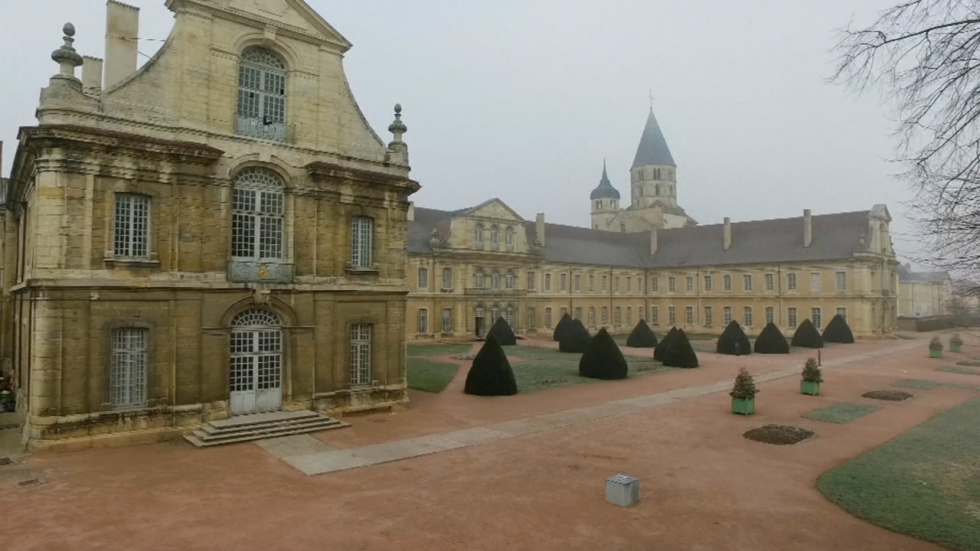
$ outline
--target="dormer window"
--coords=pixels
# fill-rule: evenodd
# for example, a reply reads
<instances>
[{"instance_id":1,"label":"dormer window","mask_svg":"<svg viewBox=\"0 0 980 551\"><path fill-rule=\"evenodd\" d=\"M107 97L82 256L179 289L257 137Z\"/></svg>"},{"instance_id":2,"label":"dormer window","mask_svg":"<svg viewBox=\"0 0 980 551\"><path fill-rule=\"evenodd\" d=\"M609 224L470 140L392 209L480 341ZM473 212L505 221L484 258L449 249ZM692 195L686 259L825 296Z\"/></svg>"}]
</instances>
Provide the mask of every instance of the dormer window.
<instances>
[{"instance_id":1,"label":"dormer window","mask_svg":"<svg viewBox=\"0 0 980 551\"><path fill-rule=\"evenodd\" d=\"M280 57L267 49L259 47L250 47L242 52L239 75L239 92L237 133L241 135L281 142L286 140L285 122L286 108L286 65Z\"/></svg>"},{"instance_id":2,"label":"dormer window","mask_svg":"<svg viewBox=\"0 0 980 551\"><path fill-rule=\"evenodd\" d=\"M505 231L505 243L508 250L513 251L515 244L515 231L512 227L508 227Z\"/></svg>"},{"instance_id":3,"label":"dormer window","mask_svg":"<svg viewBox=\"0 0 980 551\"><path fill-rule=\"evenodd\" d=\"M475 232L475 241L477 245L482 247L484 243L484 228L482 224L477 224Z\"/></svg>"},{"instance_id":4,"label":"dormer window","mask_svg":"<svg viewBox=\"0 0 980 551\"><path fill-rule=\"evenodd\" d=\"M499 248L499 230L497 226L492 226L490 232L490 236L491 246L494 250Z\"/></svg>"}]
</instances>

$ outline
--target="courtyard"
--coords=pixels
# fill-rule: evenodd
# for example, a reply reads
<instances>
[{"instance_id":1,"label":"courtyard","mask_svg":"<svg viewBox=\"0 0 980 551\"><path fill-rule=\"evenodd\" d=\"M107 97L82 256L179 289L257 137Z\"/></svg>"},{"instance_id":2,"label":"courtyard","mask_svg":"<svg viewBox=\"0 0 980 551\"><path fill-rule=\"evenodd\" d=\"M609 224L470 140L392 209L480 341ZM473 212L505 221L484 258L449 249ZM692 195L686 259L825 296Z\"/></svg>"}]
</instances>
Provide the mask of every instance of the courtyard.
<instances>
[{"instance_id":1,"label":"courtyard","mask_svg":"<svg viewBox=\"0 0 980 551\"><path fill-rule=\"evenodd\" d=\"M459 368L441 393L413 392L410 405L392 412L350 417L351 428L275 441L196 449L183 441L71 453L40 453L0 469L7 549L209 549L234 547L288 549L312 546L345 549L666 549L801 549L928 550L941 548L860 520L825 498L821 489L844 507L853 496L841 495L836 469L942 414L959 406L976 409L980 378L964 369L947 369L980 354L979 341L969 337L963 353L930 360L924 339L861 342L823 350L825 382L818 397L800 396L798 373L807 355L731 357L699 352L703 367L691 370L651 370L620 381L562 385L502 398L478 398L461 392L469 361L452 359L467 347L410 351L411 356ZM544 418L567 421L411 458L309 476L294 466L295 460L496 426L533 423ZM761 391L755 416L732 416L727 391L740 366L749 366ZM743 439L742 432L770 423L795 425L815 432L815 437L794 446L772 446ZM604 502L604 479L620 472L639 478L642 502L624 510ZM550 341L527 341L506 350L515 367L538 362L557 364ZM900 403L861 397L870 390L904 390L915 396ZM650 350L623 349L633 367L649 364ZM962 481L976 480L976 465L964 460L956 473ZM866 506L858 514L875 522L879 512ZM946 542L957 549L977 549L968 542ZM810 413L831 408L831 420ZM929 481L947 481L934 467ZM957 433L976 435L975 422ZM606 415L572 414L602 408ZM842 486L859 490L860 477ZM975 488L968 485L959 492L968 499ZM861 459L857 471L868 471L867 459ZM887 505L888 495L874 499Z\"/></svg>"}]
</instances>

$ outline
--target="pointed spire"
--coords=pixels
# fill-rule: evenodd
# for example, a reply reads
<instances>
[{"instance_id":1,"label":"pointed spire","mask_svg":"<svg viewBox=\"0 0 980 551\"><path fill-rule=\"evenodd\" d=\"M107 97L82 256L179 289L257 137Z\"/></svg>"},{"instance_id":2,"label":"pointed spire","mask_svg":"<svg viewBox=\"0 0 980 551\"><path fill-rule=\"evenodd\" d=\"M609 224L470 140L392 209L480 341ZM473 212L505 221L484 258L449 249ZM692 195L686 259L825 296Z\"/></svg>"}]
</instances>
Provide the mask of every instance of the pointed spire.
<instances>
[{"instance_id":1,"label":"pointed spire","mask_svg":"<svg viewBox=\"0 0 980 551\"><path fill-rule=\"evenodd\" d=\"M654 114L651 105L651 109L638 147L632 168L650 165L659 165L676 166L671 154L665 138Z\"/></svg>"},{"instance_id":2,"label":"pointed spire","mask_svg":"<svg viewBox=\"0 0 980 551\"><path fill-rule=\"evenodd\" d=\"M612 185L608 176L606 162L604 158L603 166L603 170L599 185L593 190L590 197L592 200L608 198L620 199L620 194Z\"/></svg>"}]
</instances>

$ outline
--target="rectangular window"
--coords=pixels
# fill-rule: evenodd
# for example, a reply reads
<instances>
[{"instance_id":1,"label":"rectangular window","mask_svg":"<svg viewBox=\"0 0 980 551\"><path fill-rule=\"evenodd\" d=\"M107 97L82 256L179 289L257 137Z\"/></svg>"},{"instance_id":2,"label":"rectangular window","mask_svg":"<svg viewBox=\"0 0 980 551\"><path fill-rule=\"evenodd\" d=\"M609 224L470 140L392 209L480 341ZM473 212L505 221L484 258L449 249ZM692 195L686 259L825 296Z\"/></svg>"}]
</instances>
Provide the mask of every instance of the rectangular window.
<instances>
[{"instance_id":1,"label":"rectangular window","mask_svg":"<svg viewBox=\"0 0 980 551\"><path fill-rule=\"evenodd\" d=\"M795 329L798 325L797 312L797 308L793 307L788 308L788 327Z\"/></svg>"},{"instance_id":2,"label":"rectangular window","mask_svg":"<svg viewBox=\"0 0 980 551\"><path fill-rule=\"evenodd\" d=\"M686 279L686 290L689 294L690 293L694 291L694 278L691 276L687 276Z\"/></svg>"},{"instance_id":3,"label":"rectangular window","mask_svg":"<svg viewBox=\"0 0 980 551\"><path fill-rule=\"evenodd\" d=\"M352 248L351 265L356 268L369 268L373 266L372 250L373 234L373 219L365 217L354 217L352 221L352 230L351 234L352 242Z\"/></svg>"},{"instance_id":4,"label":"rectangular window","mask_svg":"<svg viewBox=\"0 0 980 551\"><path fill-rule=\"evenodd\" d=\"M633 310L632 306L627 306L627 317L626 321L627 325L632 326L633 321Z\"/></svg>"},{"instance_id":5,"label":"rectangular window","mask_svg":"<svg viewBox=\"0 0 980 551\"><path fill-rule=\"evenodd\" d=\"M651 280L651 287L650 285L651 292L655 293L659 292L659 278L657 277L652 277Z\"/></svg>"},{"instance_id":6,"label":"rectangular window","mask_svg":"<svg viewBox=\"0 0 980 551\"><path fill-rule=\"evenodd\" d=\"M536 273L530 270L527 274L527 289L530 291L534 291L536 288Z\"/></svg>"},{"instance_id":7,"label":"rectangular window","mask_svg":"<svg viewBox=\"0 0 980 551\"><path fill-rule=\"evenodd\" d=\"M568 290L567 283L567 274L563 273L561 274L560 275L560 291L564 292Z\"/></svg>"},{"instance_id":8,"label":"rectangular window","mask_svg":"<svg viewBox=\"0 0 980 551\"><path fill-rule=\"evenodd\" d=\"M768 273L764 275L765 283L765 291L774 291L774 274Z\"/></svg>"},{"instance_id":9,"label":"rectangular window","mask_svg":"<svg viewBox=\"0 0 980 551\"><path fill-rule=\"evenodd\" d=\"M428 324L427 309L421 309L418 311L417 330L418 334L425 334L428 332L427 327Z\"/></svg>"},{"instance_id":10,"label":"rectangular window","mask_svg":"<svg viewBox=\"0 0 980 551\"><path fill-rule=\"evenodd\" d=\"M607 292L608 288L608 280L607 276L602 276L601 281L601 290L603 293Z\"/></svg>"},{"instance_id":11,"label":"rectangular window","mask_svg":"<svg viewBox=\"0 0 980 551\"><path fill-rule=\"evenodd\" d=\"M676 308L673 306L668 306L668 324L672 326L676 325Z\"/></svg>"},{"instance_id":12,"label":"rectangular window","mask_svg":"<svg viewBox=\"0 0 980 551\"><path fill-rule=\"evenodd\" d=\"M453 288L453 276L451 268L443 268L442 284L442 288L448 290Z\"/></svg>"},{"instance_id":13,"label":"rectangular window","mask_svg":"<svg viewBox=\"0 0 980 551\"><path fill-rule=\"evenodd\" d=\"M574 277L574 291L576 292L580 292L581 290L581 275L577 273Z\"/></svg>"},{"instance_id":14,"label":"rectangular window","mask_svg":"<svg viewBox=\"0 0 980 551\"><path fill-rule=\"evenodd\" d=\"M620 293L620 278L621 277L617 276L614 279L614 289L616 293Z\"/></svg>"},{"instance_id":15,"label":"rectangular window","mask_svg":"<svg viewBox=\"0 0 980 551\"><path fill-rule=\"evenodd\" d=\"M114 253L116 257L137 258L148 258L149 240L149 220L150 198L146 196L130 194L116 194L115 199L115 238Z\"/></svg>"},{"instance_id":16,"label":"rectangular window","mask_svg":"<svg viewBox=\"0 0 980 551\"><path fill-rule=\"evenodd\" d=\"M704 324L709 327L713 325L713 308L710 306L704 306Z\"/></svg>"},{"instance_id":17,"label":"rectangular window","mask_svg":"<svg viewBox=\"0 0 980 551\"><path fill-rule=\"evenodd\" d=\"M614 310L614 324L617 325L621 325L622 323L621 307L616 306Z\"/></svg>"},{"instance_id":18,"label":"rectangular window","mask_svg":"<svg viewBox=\"0 0 980 551\"><path fill-rule=\"evenodd\" d=\"M774 308L770 307L766 307L765 312L766 324L773 323L774 323Z\"/></svg>"},{"instance_id":19,"label":"rectangular window","mask_svg":"<svg viewBox=\"0 0 980 551\"><path fill-rule=\"evenodd\" d=\"M553 326L552 311L552 307L551 309L550 307L545 309L545 326L548 328L552 328Z\"/></svg>"},{"instance_id":20,"label":"rectangular window","mask_svg":"<svg viewBox=\"0 0 980 551\"><path fill-rule=\"evenodd\" d=\"M732 279L731 275L725 275L723 278L724 287L724 291L731 291L732 289Z\"/></svg>"},{"instance_id":21,"label":"rectangular window","mask_svg":"<svg viewBox=\"0 0 980 551\"><path fill-rule=\"evenodd\" d=\"M743 275L743 291L749 292L753 290L753 284L752 275Z\"/></svg>"},{"instance_id":22,"label":"rectangular window","mask_svg":"<svg viewBox=\"0 0 980 551\"><path fill-rule=\"evenodd\" d=\"M363 386L372 384L371 346L372 336L372 324L352 324L350 330L349 360L350 364L350 386Z\"/></svg>"},{"instance_id":23,"label":"rectangular window","mask_svg":"<svg viewBox=\"0 0 980 551\"><path fill-rule=\"evenodd\" d=\"M837 290L847 290L847 276L846 272L842 271L838 271L836 274L836 286Z\"/></svg>"},{"instance_id":24,"label":"rectangular window","mask_svg":"<svg viewBox=\"0 0 980 551\"><path fill-rule=\"evenodd\" d=\"M695 322L694 315L694 306L686 306L686 324L689 326L693 326Z\"/></svg>"},{"instance_id":25,"label":"rectangular window","mask_svg":"<svg viewBox=\"0 0 980 551\"><path fill-rule=\"evenodd\" d=\"M628 292L632 292L632 277L627 276L629 277L626 277L626 291Z\"/></svg>"},{"instance_id":26,"label":"rectangular window","mask_svg":"<svg viewBox=\"0 0 980 551\"><path fill-rule=\"evenodd\" d=\"M743 323L745 327L753 327L753 309L750 307L743 307Z\"/></svg>"},{"instance_id":27,"label":"rectangular window","mask_svg":"<svg viewBox=\"0 0 980 551\"><path fill-rule=\"evenodd\" d=\"M582 320L582 308L580 307L576 307L574 313L574 319Z\"/></svg>"},{"instance_id":28,"label":"rectangular window","mask_svg":"<svg viewBox=\"0 0 980 551\"><path fill-rule=\"evenodd\" d=\"M505 320L511 328L516 328L516 314L514 309L508 308L505 312Z\"/></svg>"},{"instance_id":29,"label":"rectangular window","mask_svg":"<svg viewBox=\"0 0 980 551\"><path fill-rule=\"evenodd\" d=\"M587 321L589 326L594 326L595 324L595 310L594 308L590 308L588 314L589 317Z\"/></svg>"},{"instance_id":30,"label":"rectangular window","mask_svg":"<svg viewBox=\"0 0 980 551\"><path fill-rule=\"evenodd\" d=\"M651 306L650 316L650 320L653 325L659 325L659 306Z\"/></svg>"},{"instance_id":31,"label":"rectangular window","mask_svg":"<svg viewBox=\"0 0 980 551\"><path fill-rule=\"evenodd\" d=\"M732 311L731 307L723 307L723 324L727 327L731 323L732 319Z\"/></svg>"},{"instance_id":32,"label":"rectangular window","mask_svg":"<svg viewBox=\"0 0 980 551\"><path fill-rule=\"evenodd\" d=\"M703 279L704 283L704 291L708 292L712 292L713 286L712 276L708 275L705 275Z\"/></svg>"},{"instance_id":33,"label":"rectangular window","mask_svg":"<svg viewBox=\"0 0 980 551\"><path fill-rule=\"evenodd\" d=\"M534 308L529 308L527 315L527 329L534 329L536 326L536 312Z\"/></svg>"},{"instance_id":34,"label":"rectangular window","mask_svg":"<svg viewBox=\"0 0 980 551\"><path fill-rule=\"evenodd\" d=\"M427 268L420 268L418 271L418 289L428 289L428 272Z\"/></svg>"},{"instance_id":35,"label":"rectangular window","mask_svg":"<svg viewBox=\"0 0 980 551\"><path fill-rule=\"evenodd\" d=\"M236 187L233 192L232 253L234 258L249 260L282 260L284 199L281 190L269 191Z\"/></svg>"},{"instance_id":36,"label":"rectangular window","mask_svg":"<svg viewBox=\"0 0 980 551\"><path fill-rule=\"evenodd\" d=\"M810 285L811 291L820 291L822 286L821 284L822 282L821 273L817 272L810 273Z\"/></svg>"},{"instance_id":37,"label":"rectangular window","mask_svg":"<svg viewBox=\"0 0 980 551\"><path fill-rule=\"evenodd\" d=\"M793 273L789 273L787 276L787 289L791 291L797 290L797 274Z\"/></svg>"},{"instance_id":38,"label":"rectangular window","mask_svg":"<svg viewBox=\"0 0 980 551\"><path fill-rule=\"evenodd\" d=\"M452 309L443 309L442 314L442 333L453 333L454 329L452 319Z\"/></svg>"},{"instance_id":39,"label":"rectangular window","mask_svg":"<svg viewBox=\"0 0 980 551\"><path fill-rule=\"evenodd\" d=\"M836 315L841 316L839 317L843 318L845 322L847 319L847 309L844 307L840 307L836 308Z\"/></svg>"},{"instance_id":40,"label":"rectangular window","mask_svg":"<svg viewBox=\"0 0 980 551\"><path fill-rule=\"evenodd\" d=\"M544 276L544 285L545 291L551 291L552 289L552 274L548 273L547 272Z\"/></svg>"},{"instance_id":41,"label":"rectangular window","mask_svg":"<svg viewBox=\"0 0 980 551\"><path fill-rule=\"evenodd\" d=\"M588 291L590 292L594 292L595 276L590 274L588 280Z\"/></svg>"},{"instance_id":42,"label":"rectangular window","mask_svg":"<svg viewBox=\"0 0 980 551\"><path fill-rule=\"evenodd\" d=\"M483 289L485 286L485 275L481 272L475 273L475 288L479 289Z\"/></svg>"},{"instance_id":43,"label":"rectangular window","mask_svg":"<svg viewBox=\"0 0 980 551\"><path fill-rule=\"evenodd\" d=\"M671 294L672 293L676 291L676 281L675 277L671 276L668 279L668 290Z\"/></svg>"},{"instance_id":44,"label":"rectangular window","mask_svg":"<svg viewBox=\"0 0 980 551\"><path fill-rule=\"evenodd\" d=\"M567 316L568 312L567 308L562 307L561 309L560 307L560 318L563 318L566 314Z\"/></svg>"},{"instance_id":45,"label":"rectangular window","mask_svg":"<svg viewBox=\"0 0 980 551\"><path fill-rule=\"evenodd\" d=\"M124 328L112 330L112 359L110 375L110 404L115 407L126 407L141 406L145 404L146 400L147 366L147 352L148 330L141 328Z\"/></svg>"},{"instance_id":46,"label":"rectangular window","mask_svg":"<svg viewBox=\"0 0 980 551\"><path fill-rule=\"evenodd\" d=\"M822 328L822 313L821 308L811 308L811 320L816 328Z\"/></svg>"},{"instance_id":47,"label":"rectangular window","mask_svg":"<svg viewBox=\"0 0 980 551\"><path fill-rule=\"evenodd\" d=\"M608 325L609 321L608 312L608 308L603 306L602 311L602 324L604 325Z\"/></svg>"}]
</instances>

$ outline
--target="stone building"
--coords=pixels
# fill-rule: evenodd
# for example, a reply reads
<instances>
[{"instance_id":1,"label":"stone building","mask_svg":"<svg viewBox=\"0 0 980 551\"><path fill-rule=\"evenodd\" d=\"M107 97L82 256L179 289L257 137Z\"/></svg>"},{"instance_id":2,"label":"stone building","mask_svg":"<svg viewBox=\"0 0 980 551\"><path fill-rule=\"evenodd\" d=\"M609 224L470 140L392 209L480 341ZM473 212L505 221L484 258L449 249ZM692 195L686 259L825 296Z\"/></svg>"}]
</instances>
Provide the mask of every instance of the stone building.
<instances>
[{"instance_id":1,"label":"stone building","mask_svg":"<svg viewBox=\"0 0 980 551\"><path fill-rule=\"evenodd\" d=\"M408 199L420 186L409 178L409 159L398 105L387 146L367 123L351 93L341 61L351 44L302 0L167 0L176 24L160 51L137 71L138 9L108 0L105 60L81 56L72 48L74 28L65 25L65 44L51 55L61 68L41 93L36 126L21 128L3 213L3 294L0 348L17 387L24 439L35 447L158 440L207 421L252 412L307 409L344 412L406 401L405 326Z\"/></svg>"},{"instance_id":2,"label":"stone building","mask_svg":"<svg viewBox=\"0 0 980 551\"><path fill-rule=\"evenodd\" d=\"M497 317L503 317L520 333L549 332L566 312L593 330L629 331L641 318L663 330L675 325L688 331L718 333L733 319L757 334L770 320L790 335L805 318L822 327L837 313L845 316L857 336L885 334L896 327L898 282L895 257L889 233L890 214L883 204L864 211L813 216L805 209L803 217L698 226L676 203L676 166L655 117L650 112L631 172L631 205L624 209L604 167L599 186L591 193L592 228L546 224L544 213L528 222L497 198L475 207L451 212L418 207L411 210L408 243L410 293L406 326L408 340L483 335Z\"/></svg>"},{"instance_id":3,"label":"stone building","mask_svg":"<svg viewBox=\"0 0 980 551\"><path fill-rule=\"evenodd\" d=\"M956 289L949 273L945 271L914 272L909 265L898 265L897 270L899 278L899 297L898 301L900 317L922 317L945 316L951 314Z\"/></svg>"}]
</instances>

